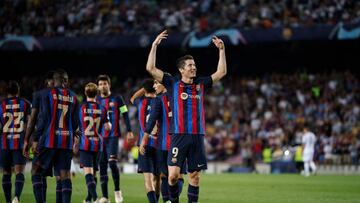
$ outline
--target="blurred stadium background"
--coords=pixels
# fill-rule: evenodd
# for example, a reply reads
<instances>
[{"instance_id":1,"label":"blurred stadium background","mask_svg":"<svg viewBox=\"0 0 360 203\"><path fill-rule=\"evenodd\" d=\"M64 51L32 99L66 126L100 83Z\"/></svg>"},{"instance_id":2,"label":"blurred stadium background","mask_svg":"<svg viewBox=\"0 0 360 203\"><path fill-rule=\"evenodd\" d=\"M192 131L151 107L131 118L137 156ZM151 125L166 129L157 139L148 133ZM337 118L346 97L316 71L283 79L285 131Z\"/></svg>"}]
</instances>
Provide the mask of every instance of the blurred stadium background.
<instances>
[{"instance_id":1,"label":"blurred stadium background","mask_svg":"<svg viewBox=\"0 0 360 203\"><path fill-rule=\"evenodd\" d=\"M228 75L209 92L206 98L206 121L207 125L206 144L210 169L205 173L254 173L269 174L290 173L299 174L302 169L301 158L297 154L301 141L301 126L305 123L312 123L311 128L317 137L315 159L320 177L316 177L302 189L290 189L275 198L273 202L304 202L322 199L316 195L304 199L294 195L286 196L300 191L307 192L307 186L327 190L323 185L344 185L336 197L330 196L327 202L359 202L359 194L349 188L359 188L360 120L360 84L359 77L360 59L360 0L177 0L1 0L0 5L0 59L1 67L0 90L2 99L6 81L13 78L21 83L21 95L31 101L33 92L41 88L44 74L49 70L60 68L67 70L70 76L71 87L82 99L84 85L90 81L94 81L98 74L109 74L112 80L112 93L123 95L130 108L133 130L138 131L135 108L129 104L130 95L136 90L143 79L150 76L144 71L150 45L156 35L165 28L169 31L169 38L158 48L157 67L176 75L175 59L184 54L192 54L195 58L199 75L208 75L215 71L218 53L210 41L212 35L216 35L225 41L228 67ZM252 194L256 196L256 191L263 190L255 183L263 181L261 176L209 175L203 180L208 181L227 179L222 188L232 187L244 180L253 181L250 186L240 185L239 190L248 191L253 186ZM121 140L122 173L135 173L136 151L132 144ZM241 202L243 193L232 189L227 196L214 184L208 188L204 182L202 194L206 192L224 195L216 202ZM292 184L291 180L302 185L303 177L291 176L270 176L268 186ZM134 175L126 175L122 187L135 194L136 187L126 189L127 183L131 184L133 178L138 179L138 190L143 191L141 180ZM248 202L271 202L267 197L244 199ZM25 199L32 200L30 187L25 187ZM216 197L202 195L201 202L209 202ZM320 176L325 174L346 175L356 175L349 178L342 176ZM238 198L229 198L235 194L239 194ZM347 198L340 198L347 192ZM74 171L79 172L74 166Z\"/></svg>"}]
</instances>

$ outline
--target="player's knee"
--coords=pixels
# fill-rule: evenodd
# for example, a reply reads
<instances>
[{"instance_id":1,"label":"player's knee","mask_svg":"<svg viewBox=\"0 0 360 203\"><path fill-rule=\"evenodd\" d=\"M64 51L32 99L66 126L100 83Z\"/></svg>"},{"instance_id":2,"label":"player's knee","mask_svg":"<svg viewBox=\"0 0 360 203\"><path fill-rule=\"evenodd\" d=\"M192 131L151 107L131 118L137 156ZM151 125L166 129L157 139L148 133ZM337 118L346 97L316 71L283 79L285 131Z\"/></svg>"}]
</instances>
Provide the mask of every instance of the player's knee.
<instances>
[{"instance_id":1,"label":"player's knee","mask_svg":"<svg viewBox=\"0 0 360 203\"><path fill-rule=\"evenodd\" d=\"M14 167L14 170L15 174L23 173L24 170L24 166L22 165L18 165Z\"/></svg>"},{"instance_id":2,"label":"player's knee","mask_svg":"<svg viewBox=\"0 0 360 203\"><path fill-rule=\"evenodd\" d=\"M169 183L172 185L174 185L178 180L178 175L176 174L170 174L168 178Z\"/></svg>"},{"instance_id":3,"label":"player's knee","mask_svg":"<svg viewBox=\"0 0 360 203\"><path fill-rule=\"evenodd\" d=\"M70 178L70 171L61 171L60 174L60 178L61 180L65 180Z\"/></svg>"},{"instance_id":4,"label":"player's knee","mask_svg":"<svg viewBox=\"0 0 360 203\"><path fill-rule=\"evenodd\" d=\"M200 181L200 173L198 172L192 172L194 173L190 173L189 176L189 183L194 186L198 186Z\"/></svg>"},{"instance_id":5,"label":"player's knee","mask_svg":"<svg viewBox=\"0 0 360 203\"><path fill-rule=\"evenodd\" d=\"M40 174L40 169L41 169L38 165L34 164L33 164L31 169L31 173L32 175L36 175Z\"/></svg>"},{"instance_id":6,"label":"player's knee","mask_svg":"<svg viewBox=\"0 0 360 203\"><path fill-rule=\"evenodd\" d=\"M3 168L3 174L6 175L11 175L11 168Z\"/></svg>"}]
</instances>

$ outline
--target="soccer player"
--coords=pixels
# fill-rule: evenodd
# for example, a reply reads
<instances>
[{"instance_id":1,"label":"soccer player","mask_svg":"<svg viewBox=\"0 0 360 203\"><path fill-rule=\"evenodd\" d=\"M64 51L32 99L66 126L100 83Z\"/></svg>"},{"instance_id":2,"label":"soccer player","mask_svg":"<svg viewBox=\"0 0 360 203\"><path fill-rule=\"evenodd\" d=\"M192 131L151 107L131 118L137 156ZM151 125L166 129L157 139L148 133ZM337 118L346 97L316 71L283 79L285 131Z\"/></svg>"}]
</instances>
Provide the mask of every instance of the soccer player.
<instances>
[{"instance_id":1,"label":"soccer player","mask_svg":"<svg viewBox=\"0 0 360 203\"><path fill-rule=\"evenodd\" d=\"M155 91L153 87L154 81L151 79L146 79L143 84L141 89L134 94L131 98L131 103L137 106L138 113L138 117L140 128L138 143L139 148L138 169L138 173L143 173L144 177L145 188L147 195L149 203L157 203L158 196L156 196L155 187L156 184L159 179L158 176L158 172L156 156L156 146L157 126L151 130L149 134L144 133L146 126L146 124L149 118L149 113L151 109L151 106L154 101L155 95Z\"/></svg>"},{"instance_id":2,"label":"soccer player","mask_svg":"<svg viewBox=\"0 0 360 203\"><path fill-rule=\"evenodd\" d=\"M85 178L89 194L91 194L92 199L97 203L99 201L97 197L96 188L96 183L94 177L95 168L97 168L99 156L99 154L102 150L102 142L101 131L104 127L108 132L111 128L111 124L108 117L106 109L102 106L96 102L96 98L98 90L97 84L93 83L88 83L85 87L86 102L85 102L80 106L79 115L79 127L81 134L79 142L80 158L80 165L84 168ZM91 198L84 202L91 202Z\"/></svg>"},{"instance_id":3,"label":"soccer player","mask_svg":"<svg viewBox=\"0 0 360 203\"><path fill-rule=\"evenodd\" d=\"M54 78L53 80L54 71L49 71L45 76L45 88L41 90L37 91L33 93L33 98L31 108L31 113L30 118L28 122L27 129L25 134L25 138L23 151L24 157L25 155L28 159L29 157L29 152L30 144L29 146L31 136L34 132L37 121L41 119L39 116L41 109L39 108L43 105L40 104L42 92L47 91L48 88L52 88L54 85ZM58 172L58 171L55 171L56 183L56 203L62 203L61 184L60 176ZM42 133L37 130L36 130L33 137L32 142L32 152L33 152L36 157L38 153L38 145L39 137ZM43 194L44 196L42 201L46 202L46 196L47 184L46 177L45 175L42 179ZM49 170L48 175L52 175L52 170Z\"/></svg>"},{"instance_id":4,"label":"soccer player","mask_svg":"<svg viewBox=\"0 0 360 203\"><path fill-rule=\"evenodd\" d=\"M159 82L156 79L154 82L154 88L157 95L153 103L149 116L149 120L146 125L145 134L150 134L151 130L155 127L155 124L158 124L158 128L157 145L156 144L157 152L157 163L161 173L161 191L164 203L170 202L169 196L168 179L168 167L167 162L168 152L170 148L170 118L172 117L172 113L169 102L166 88ZM178 181L179 189L179 193L181 193L184 180L183 178L183 174L186 174L186 161L181 168L181 174Z\"/></svg>"},{"instance_id":5,"label":"soccer player","mask_svg":"<svg viewBox=\"0 0 360 203\"><path fill-rule=\"evenodd\" d=\"M305 178L306 177L310 176L310 172L309 168L311 168L313 174L314 173L316 172L316 166L313 160L313 157L315 149L316 137L314 134L315 133L310 132L307 126L304 126L303 131L302 143L303 151L304 172L304 174Z\"/></svg>"},{"instance_id":6,"label":"soccer player","mask_svg":"<svg viewBox=\"0 0 360 203\"><path fill-rule=\"evenodd\" d=\"M224 42L215 36L211 39L219 51L219 58L216 72L207 77L197 77L196 72L197 68L193 57L189 55L185 55L177 60L177 67L181 75L180 79L166 74L155 66L157 45L164 39L168 37L167 31L164 31L157 36L152 45L148 58L146 69L153 77L164 85L169 93L169 98L173 115L171 125L171 131L172 137L170 145L170 152L168 157L169 173L168 181L169 185L170 200L173 202L179 202L179 196L178 179L180 176L180 170L183 163L187 158L189 176L188 197L188 202L198 202L200 179L200 171L207 169L207 163L204 144L205 126L204 97L205 91L212 87L212 84L218 81L226 75L227 69Z\"/></svg>"},{"instance_id":7,"label":"soccer player","mask_svg":"<svg viewBox=\"0 0 360 203\"><path fill-rule=\"evenodd\" d=\"M68 74L64 71L56 71L54 74L54 87L42 92L40 105L42 105L40 115L40 121L38 128L41 133L39 143L38 155L34 158L32 168L32 178L34 195L37 203L41 203L45 201L43 200L42 181L42 176L46 175L47 171L53 168L60 173L62 201L64 203L70 203L71 201L72 185L70 177L70 171L72 155L73 141L78 124L77 114L79 106L75 93L67 88L68 80Z\"/></svg>"},{"instance_id":8,"label":"soccer player","mask_svg":"<svg viewBox=\"0 0 360 203\"><path fill-rule=\"evenodd\" d=\"M0 147L1 151L0 156L0 164L3 168L3 172L2 185L5 197L6 203L10 203L11 199L11 194L12 184L11 182L12 168L14 165L15 176L16 174L15 183L15 196L12 201L12 203L18 203L23 189L25 177L23 173L26 163L26 158L23 156L22 151L26 126L28 120L30 115L30 103L26 100L22 98L19 98L20 90L19 84L14 81L10 81L6 87L7 98L1 102L0 115L1 134L0 141Z\"/></svg>"},{"instance_id":9,"label":"soccer player","mask_svg":"<svg viewBox=\"0 0 360 203\"><path fill-rule=\"evenodd\" d=\"M107 170L108 166L110 167L114 183L115 191L115 203L119 203L123 202L122 194L120 188L120 174L118 166L118 160L119 138L121 133L120 124L120 113L122 114L127 130L127 139L133 139L133 134L131 130L130 119L129 119L127 106L121 96L113 96L110 89L111 87L111 81L109 75L99 75L97 79L97 83L100 94L97 99L97 102L101 105L105 107L109 114L110 122L112 126L111 131L106 131L104 127L102 130L102 133L104 149L102 153L99 165L100 165L100 176L101 188L103 196L99 202L104 203L109 201L108 192L108 179Z\"/></svg>"}]
</instances>

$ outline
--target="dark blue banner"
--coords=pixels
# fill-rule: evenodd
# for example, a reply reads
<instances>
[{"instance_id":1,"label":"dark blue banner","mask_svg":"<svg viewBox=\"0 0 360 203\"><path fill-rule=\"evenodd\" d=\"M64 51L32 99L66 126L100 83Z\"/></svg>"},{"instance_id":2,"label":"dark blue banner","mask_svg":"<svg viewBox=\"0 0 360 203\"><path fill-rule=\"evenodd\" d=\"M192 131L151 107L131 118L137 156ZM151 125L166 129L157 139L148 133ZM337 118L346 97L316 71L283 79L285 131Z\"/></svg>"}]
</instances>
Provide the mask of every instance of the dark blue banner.
<instances>
[{"instance_id":1,"label":"dark blue banner","mask_svg":"<svg viewBox=\"0 0 360 203\"><path fill-rule=\"evenodd\" d=\"M356 39L360 38L360 22L349 24L338 23L337 25L320 25L309 27L286 28L258 29L243 30L230 28L228 29L221 29L206 33L198 33L194 32L184 33L171 33L168 39L161 44L161 46L191 48L197 48L206 47L211 44L211 37L215 35L223 39L226 45L239 46L245 46L249 44L269 42L294 41L305 40L341 40ZM144 35L122 36L124 35L102 36L74 37L51 37L13 36L6 36L0 40L0 50L23 50L32 51L36 50L51 51L58 51L62 50L66 51L77 50L95 50L131 48L142 48L150 46L157 34L149 35Z\"/></svg>"}]
</instances>

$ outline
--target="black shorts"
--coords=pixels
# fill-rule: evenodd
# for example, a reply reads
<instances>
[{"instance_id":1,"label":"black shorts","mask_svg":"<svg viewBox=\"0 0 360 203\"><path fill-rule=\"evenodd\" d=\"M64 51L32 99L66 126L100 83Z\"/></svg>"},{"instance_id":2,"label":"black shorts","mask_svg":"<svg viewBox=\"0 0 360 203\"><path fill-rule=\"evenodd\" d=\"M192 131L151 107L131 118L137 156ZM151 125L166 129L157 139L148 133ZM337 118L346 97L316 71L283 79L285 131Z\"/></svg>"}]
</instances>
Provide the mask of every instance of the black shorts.
<instances>
[{"instance_id":1,"label":"black shorts","mask_svg":"<svg viewBox=\"0 0 360 203\"><path fill-rule=\"evenodd\" d=\"M167 162L169 166L177 166L181 168L186 160L188 165L188 171L190 172L199 171L207 169L207 161L205 152L204 139L204 135L184 134L171 134L171 142L170 149Z\"/></svg>"},{"instance_id":2,"label":"black shorts","mask_svg":"<svg viewBox=\"0 0 360 203\"><path fill-rule=\"evenodd\" d=\"M169 153L165 150L159 150L158 148L157 153L157 164L160 171L162 173L167 176L168 176L168 166L167 162ZM181 168L181 174L186 174L187 169L187 165L185 160L184 163L182 167Z\"/></svg>"},{"instance_id":3,"label":"black shorts","mask_svg":"<svg viewBox=\"0 0 360 203\"><path fill-rule=\"evenodd\" d=\"M151 173L155 175L159 175L160 174L158 164L157 166L157 161L156 154L157 156L156 150L154 147L146 146L145 149L145 155L141 155L139 151L138 166L138 173Z\"/></svg>"},{"instance_id":4,"label":"black shorts","mask_svg":"<svg viewBox=\"0 0 360 203\"><path fill-rule=\"evenodd\" d=\"M39 150L39 154L33 158L33 164L38 166L41 167L43 175L45 176L49 176L49 171L51 171L54 167L54 171L58 173L62 170L69 171L70 171L71 166L71 162L73 153L72 150L66 149L56 149L44 148L40 148Z\"/></svg>"},{"instance_id":5,"label":"black shorts","mask_svg":"<svg viewBox=\"0 0 360 203\"><path fill-rule=\"evenodd\" d=\"M113 137L115 138L104 138L103 145L103 150L101 154L100 162L107 163L109 159L110 158L117 159L119 148L119 138L117 137Z\"/></svg>"},{"instance_id":6,"label":"black shorts","mask_svg":"<svg viewBox=\"0 0 360 203\"><path fill-rule=\"evenodd\" d=\"M21 149L17 150L3 150L3 148L0 152L0 167L1 167L6 170L12 169L10 168L16 165L26 165L26 157L24 157Z\"/></svg>"},{"instance_id":7,"label":"black shorts","mask_svg":"<svg viewBox=\"0 0 360 203\"><path fill-rule=\"evenodd\" d=\"M80 150L80 167L91 167L96 171L98 170L98 166L99 160L101 153L97 152L89 151L84 151Z\"/></svg>"}]
</instances>

